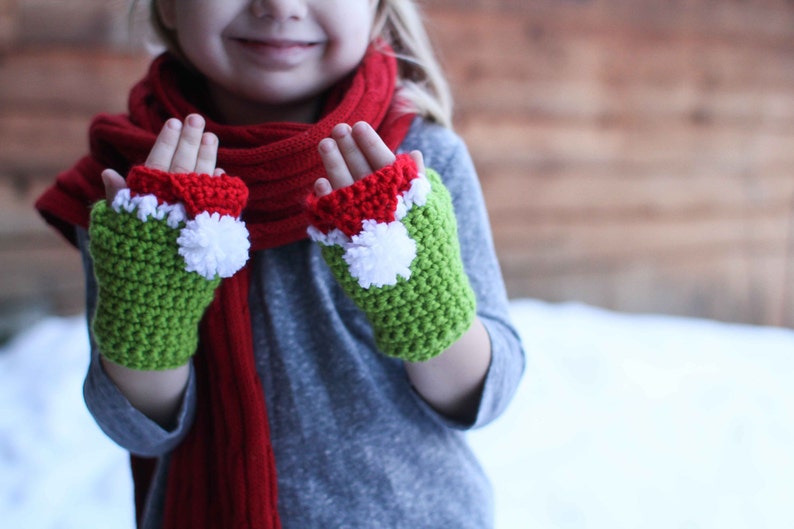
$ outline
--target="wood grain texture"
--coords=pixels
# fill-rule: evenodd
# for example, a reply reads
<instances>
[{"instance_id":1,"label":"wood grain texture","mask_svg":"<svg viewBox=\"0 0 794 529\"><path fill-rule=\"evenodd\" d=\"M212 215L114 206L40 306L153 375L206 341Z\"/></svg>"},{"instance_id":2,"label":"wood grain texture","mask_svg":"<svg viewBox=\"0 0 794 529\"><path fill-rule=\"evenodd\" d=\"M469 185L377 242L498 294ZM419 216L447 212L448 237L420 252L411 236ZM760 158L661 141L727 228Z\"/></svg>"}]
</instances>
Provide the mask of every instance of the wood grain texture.
<instances>
[{"instance_id":1,"label":"wood grain texture","mask_svg":"<svg viewBox=\"0 0 794 529\"><path fill-rule=\"evenodd\" d=\"M421 4L456 98L455 128L467 142L480 174L509 294L559 301L576 300L619 310L667 313L773 325L794 325L794 231L794 3L782 0L692 0L639 2L626 0L427 0ZM70 313L82 307L82 283L78 256L44 226L31 209L33 199L50 180L85 151L87 123L96 112L124 110L128 87L143 74L148 60L138 37L128 35L127 2L87 0L0 0L0 269L0 307L31 302Z\"/></svg>"}]
</instances>

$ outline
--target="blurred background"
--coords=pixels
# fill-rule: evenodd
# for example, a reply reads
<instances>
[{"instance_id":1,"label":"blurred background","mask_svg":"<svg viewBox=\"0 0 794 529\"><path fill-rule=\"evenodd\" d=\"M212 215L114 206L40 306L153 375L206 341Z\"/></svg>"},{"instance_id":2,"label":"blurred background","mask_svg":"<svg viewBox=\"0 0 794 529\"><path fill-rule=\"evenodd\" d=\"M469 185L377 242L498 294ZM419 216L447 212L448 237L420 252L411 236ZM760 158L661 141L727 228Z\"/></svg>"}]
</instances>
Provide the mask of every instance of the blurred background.
<instances>
[{"instance_id":1,"label":"blurred background","mask_svg":"<svg viewBox=\"0 0 794 529\"><path fill-rule=\"evenodd\" d=\"M648 0L427 0L421 3L457 99L456 128L468 143L478 167L492 219L496 243L510 295L553 301L575 300L619 311L664 313L757 324L794 325L792 249L792 206L794 187L794 3L786 0ZM77 254L41 222L30 206L44 187L86 150L86 125L94 113L124 111L128 87L142 75L150 57L137 36L144 24L130 23L128 0L0 0L0 321L4 335L43 314L75 315L83 309L81 271Z\"/></svg>"}]
</instances>

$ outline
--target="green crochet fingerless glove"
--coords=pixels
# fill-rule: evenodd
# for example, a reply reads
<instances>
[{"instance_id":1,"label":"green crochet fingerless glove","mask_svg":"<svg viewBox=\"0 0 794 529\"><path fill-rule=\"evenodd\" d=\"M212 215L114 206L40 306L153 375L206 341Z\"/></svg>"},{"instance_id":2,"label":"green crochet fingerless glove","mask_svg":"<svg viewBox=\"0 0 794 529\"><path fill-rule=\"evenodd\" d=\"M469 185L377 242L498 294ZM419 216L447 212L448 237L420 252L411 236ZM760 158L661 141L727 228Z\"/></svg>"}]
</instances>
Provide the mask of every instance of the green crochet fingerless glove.
<instances>
[{"instance_id":1,"label":"green crochet fingerless glove","mask_svg":"<svg viewBox=\"0 0 794 529\"><path fill-rule=\"evenodd\" d=\"M347 294L366 314L373 328L377 345L384 354L413 362L425 361L442 353L468 330L475 316L475 298L461 261L456 222L450 196L436 171L428 170L426 176L418 174L413 160L407 155L399 155L395 163L347 187L339 189L321 198L309 197L310 237L321 244L324 258Z\"/></svg>"},{"instance_id":2,"label":"green crochet fingerless glove","mask_svg":"<svg viewBox=\"0 0 794 529\"><path fill-rule=\"evenodd\" d=\"M97 306L92 321L92 330L100 352L111 361L137 370L165 370L184 365L196 351L198 340L198 325L222 278L231 276L246 263L248 255L248 233L239 216L249 194L243 182L235 177L169 173L136 166L127 178L128 188L118 193L112 204L100 200L92 209L89 228L91 254L98 286Z\"/></svg>"}]
</instances>

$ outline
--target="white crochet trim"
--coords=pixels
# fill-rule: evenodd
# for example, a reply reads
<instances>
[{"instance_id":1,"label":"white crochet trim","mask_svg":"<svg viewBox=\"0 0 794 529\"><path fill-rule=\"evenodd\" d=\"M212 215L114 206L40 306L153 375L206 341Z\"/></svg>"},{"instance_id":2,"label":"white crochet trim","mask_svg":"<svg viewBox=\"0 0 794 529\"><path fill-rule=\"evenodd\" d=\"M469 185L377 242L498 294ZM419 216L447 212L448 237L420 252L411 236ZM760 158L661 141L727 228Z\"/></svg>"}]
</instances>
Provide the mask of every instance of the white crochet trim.
<instances>
[{"instance_id":1,"label":"white crochet trim","mask_svg":"<svg viewBox=\"0 0 794 529\"><path fill-rule=\"evenodd\" d=\"M394 215L396 220L389 223L379 223L372 219L362 220L362 231L351 238L338 229L331 230L326 234L313 226L308 227L307 233L311 239L327 246L336 245L341 246L344 250L343 258L347 264L351 276L358 280L359 285L363 288L390 286L396 285L400 276L408 280L411 274L410 265L416 257L416 242L410 238L406 227L401 221L414 206L424 206L431 191L431 184L424 174L420 174L412 180L409 189L398 197Z\"/></svg>"},{"instance_id":2,"label":"white crochet trim","mask_svg":"<svg viewBox=\"0 0 794 529\"><path fill-rule=\"evenodd\" d=\"M406 204L407 209L410 210L415 205L420 207L426 205L429 196L431 191L431 184L424 174L419 173L417 177L411 181L411 187L403 194L403 198Z\"/></svg>"},{"instance_id":3,"label":"white crochet trim","mask_svg":"<svg viewBox=\"0 0 794 529\"><path fill-rule=\"evenodd\" d=\"M145 195L131 196L129 188L125 188L117 192L111 205L112 209L118 213L122 211L129 213L135 212L138 219L143 222L147 222L151 218L158 220L166 219L166 224L173 229L178 228L181 223L185 221L187 217L185 209L181 203L173 204L169 204L165 203L159 204L157 198L153 195Z\"/></svg>"},{"instance_id":4,"label":"white crochet trim","mask_svg":"<svg viewBox=\"0 0 794 529\"><path fill-rule=\"evenodd\" d=\"M185 271L195 272L209 280L219 277L230 277L244 265L248 258L248 250L250 246L247 230L243 221L227 215L222 216L218 213L202 212L192 220L188 220L184 205L180 203L172 204L165 203L159 204L155 195L143 195L131 196L130 189L124 188L117 193L111 205L112 209L118 213L125 212L134 213L140 221L146 222L150 219L164 220L171 229L177 229L184 224L177 239L178 252L184 259L186 264Z\"/></svg>"},{"instance_id":5,"label":"white crochet trim","mask_svg":"<svg viewBox=\"0 0 794 529\"><path fill-rule=\"evenodd\" d=\"M177 239L179 247L178 253L184 258L186 265L185 271L196 272L210 281L218 276L223 278L230 277L243 267L248 258L248 251L250 247L247 230L244 222L231 216L217 213L202 212L193 219L188 221Z\"/></svg>"},{"instance_id":6,"label":"white crochet trim","mask_svg":"<svg viewBox=\"0 0 794 529\"><path fill-rule=\"evenodd\" d=\"M404 224L399 221L395 221L388 223L378 223L373 220L365 220L362 224L362 231L353 237L350 243L344 245L345 250L343 258L348 265L351 276L357 279L360 286L367 289L371 286L382 287L388 285L395 285L400 277L409 279L411 275L410 265L416 256L416 242L410 237Z\"/></svg>"},{"instance_id":7,"label":"white crochet trim","mask_svg":"<svg viewBox=\"0 0 794 529\"><path fill-rule=\"evenodd\" d=\"M397 206L395 212L395 219L402 220L414 205L421 206L425 205L431 189L431 184L424 174L419 173L417 177L412 180L409 189L398 197Z\"/></svg>"},{"instance_id":8,"label":"white crochet trim","mask_svg":"<svg viewBox=\"0 0 794 529\"><path fill-rule=\"evenodd\" d=\"M350 242L351 239L344 234L340 229L332 229L326 234L315 227L310 225L307 230L307 233L312 241L321 243L326 246L338 245L342 246Z\"/></svg>"}]
</instances>

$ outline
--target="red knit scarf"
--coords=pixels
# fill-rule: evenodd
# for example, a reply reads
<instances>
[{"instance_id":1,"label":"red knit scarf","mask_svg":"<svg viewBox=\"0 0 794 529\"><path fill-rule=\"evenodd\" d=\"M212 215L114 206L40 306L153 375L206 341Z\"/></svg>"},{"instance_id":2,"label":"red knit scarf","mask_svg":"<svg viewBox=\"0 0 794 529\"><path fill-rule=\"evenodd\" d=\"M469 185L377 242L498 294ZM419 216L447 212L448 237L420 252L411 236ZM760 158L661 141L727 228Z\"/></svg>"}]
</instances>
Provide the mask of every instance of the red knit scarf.
<instances>
[{"instance_id":1,"label":"red knit scarf","mask_svg":"<svg viewBox=\"0 0 794 529\"><path fill-rule=\"evenodd\" d=\"M223 281L202 322L200 346L194 362L198 391L198 409L193 428L170 459L164 528L272 529L280 527L277 509L276 473L263 390L255 368L248 300L249 273L247 266L233 277ZM241 127L221 125L208 118L206 129L219 136L218 166L247 182L251 195L243 215L249 230L253 250L275 247L306 238L304 201L314 181L324 173L316 147L337 123L370 122L391 149L396 149L406 135L412 116L396 111L393 102L397 70L393 56L373 49L368 52L359 68L329 94L324 115L314 124L276 123ZM131 90L128 115L99 115L89 129L91 153L58 177L54 185L43 194L35 205L46 218L74 242L72 225L87 227L90 205L105 196L99 173L107 166L125 172L130 166L144 161L159 131L170 116L182 119L204 107L202 102L188 100L183 94L196 92L201 82L167 54L155 59L146 77ZM139 516L152 466L133 457L133 472Z\"/></svg>"}]
</instances>

